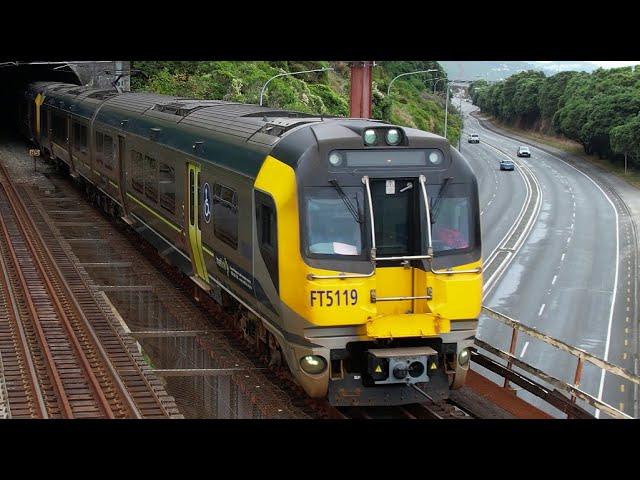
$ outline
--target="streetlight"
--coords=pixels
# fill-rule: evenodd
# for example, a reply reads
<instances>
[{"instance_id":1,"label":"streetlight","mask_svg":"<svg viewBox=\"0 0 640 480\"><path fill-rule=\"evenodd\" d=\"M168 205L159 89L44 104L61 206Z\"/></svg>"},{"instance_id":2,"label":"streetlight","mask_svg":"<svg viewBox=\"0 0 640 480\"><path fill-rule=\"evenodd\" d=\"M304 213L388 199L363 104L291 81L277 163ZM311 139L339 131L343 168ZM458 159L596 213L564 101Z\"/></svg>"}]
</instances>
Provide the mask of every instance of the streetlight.
<instances>
[{"instance_id":1,"label":"streetlight","mask_svg":"<svg viewBox=\"0 0 640 480\"><path fill-rule=\"evenodd\" d=\"M449 88L451 84L456 82L461 83L469 83L468 81L456 80L450 80L452 81L447 81L446 93L445 98L446 96L445 109L445 115L444 136L446 140L447 138L448 110ZM461 120L462 118L462 109L461 104L460 102L460 106Z\"/></svg>"},{"instance_id":2,"label":"streetlight","mask_svg":"<svg viewBox=\"0 0 640 480\"><path fill-rule=\"evenodd\" d=\"M301 71L285 73L279 74L272 77L264 84L261 90L259 104L261 107L263 104L263 95L266 88L269 83L276 78L284 76L296 75L301 74L314 72L333 71L335 68L323 68L321 69L317 69Z\"/></svg>"},{"instance_id":3,"label":"streetlight","mask_svg":"<svg viewBox=\"0 0 640 480\"><path fill-rule=\"evenodd\" d=\"M441 80L445 80L448 78L446 77L442 77L437 79L436 80L433 87L433 94L435 94L436 88L437 83Z\"/></svg>"},{"instance_id":4,"label":"streetlight","mask_svg":"<svg viewBox=\"0 0 640 480\"><path fill-rule=\"evenodd\" d=\"M399 78L403 76L414 74L423 73L434 72L439 70L436 69L431 69L427 70L422 70L410 72L405 73L398 75L391 80L388 87L387 96L389 96L391 87L394 81Z\"/></svg>"}]
</instances>

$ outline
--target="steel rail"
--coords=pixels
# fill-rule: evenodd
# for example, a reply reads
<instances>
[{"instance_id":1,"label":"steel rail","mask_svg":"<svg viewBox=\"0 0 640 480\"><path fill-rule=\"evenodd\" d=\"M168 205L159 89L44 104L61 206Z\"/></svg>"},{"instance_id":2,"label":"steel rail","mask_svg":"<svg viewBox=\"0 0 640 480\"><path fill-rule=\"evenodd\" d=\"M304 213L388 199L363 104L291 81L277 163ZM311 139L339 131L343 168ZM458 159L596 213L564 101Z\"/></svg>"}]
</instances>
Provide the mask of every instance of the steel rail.
<instances>
[{"instance_id":1,"label":"steel rail","mask_svg":"<svg viewBox=\"0 0 640 480\"><path fill-rule=\"evenodd\" d=\"M75 296L68 288L66 289L76 313L85 325L85 328L92 340L94 345L102 358L103 363L106 367L121 396L125 401L130 412L134 418L138 419L143 418L131 394L127 389L111 361L100 340L97 336L91 324L84 314ZM43 239L41 233L36 229L38 235L45 250L52 260L53 256ZM56 272L60 279L64 282L65 286L68 287L61 272L57 262L53 261L53 265ZM158 404L165 413L169 415L164 405L158 400ZM125 348L127 355L133 363L135 362L131 355ZM77 266L72 262L73 269L77 272ZM37 207L44 219L45 216L40 208ZM26 207L23 202L22 204L26 211ZM148 386L148 382L145 377L145 382Z\"/></svg>"},{"instance_id":2,"label":"steel rail","mask_svg":"<svg viewBox=\"0 0 640 480\"><path fill-rule=\"evenodd\" d=\"M26 364L32 392L37 400L37 408L39 417L44 418L49 417L36 370L31 354L28 340L25 331L25 327L19 313L14 294L10 289L11 281L9 277L6 263L2 255L0 255L0 268L2 269L3 277L2 287L5 293L7 313L10 321L16 326L19 343L18 347ZM12 406L8 403L9 414ZM7 393L7 403L9 398ZM4 372L4 367L1 371ZM0 223L2 219L0 216Z\"/></svg>"},{"instance_id":3,"label":"steel rail","mask_svg":"<svg viewBox=\"0 0 640 480\"><path fill-rule=\"evenodd\" d=\"M116 418L109 402L106 397L90 363L73 329L72 325L58 296L52 281L47 274L47 270L40 256L32 235L37 236L37 230L10 180L10 176L4 165L0 165L0 170L7 180L4 186L9 202L16 215L17 223L32 254L34 265L39 271L45 287L48 292L53 305L82 366L99 405L105 415L109 418ZM59 387L58 393L60 394L64 409L69 418L73 418L74 414L67 397L59 373L56 368L56 382ZM52 360L51 352L47 343L46 336L40 324L40 320L36 314L38 328L41 341ZM48 257L52 265L57 266L47 247L42 243L43 250ZM68 293L68 286L62 277L57 280ZM27 225L34 229L36 234L30 234ZM14 256L18 269L20 270L19 264ZM25 292L30 291L25 287ZM7 241L11 243L8 236ZM25 278L21 275L22 281ZM5 231L5 235L9 233Z\"/></svg>"},{"instance_id":4,"label":"steel rail","mask_svg":"<svg viewBox=\"0 0 640 480\"><path fill-rule=\"evenodd\" d=\"M68 418L73 418L73 413L67 398L64 394L64 389L61 378L54 361L52 353L46 341L46 336L43 329L33 300L29 294L29 287L21 268L17 254L13 245L4 219L0 215L0 224L10 257L12 262L15 266L16 273L18 277L18 281L25 295L26 306L33 321L34 326L41 348L46 360L46 365L49 375L52 380L52 385L55 391L65 416ZM2 188L4 191L4 184Z\"/></svg>"}]
</instances>

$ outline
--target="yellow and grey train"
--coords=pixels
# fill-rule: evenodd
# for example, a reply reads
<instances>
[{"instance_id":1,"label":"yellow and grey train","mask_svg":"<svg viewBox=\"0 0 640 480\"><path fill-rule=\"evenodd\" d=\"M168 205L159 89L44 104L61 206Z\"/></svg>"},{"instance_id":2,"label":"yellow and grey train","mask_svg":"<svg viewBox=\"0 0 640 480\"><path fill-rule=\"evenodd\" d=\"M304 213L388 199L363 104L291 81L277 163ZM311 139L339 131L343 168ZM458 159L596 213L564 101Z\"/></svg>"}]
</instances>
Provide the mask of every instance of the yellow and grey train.
<instances>
[{"instance_id":1,"label":"yellow and grey train","mask_svg":"<svg viewBox=\"0 0 640 480\"><path fill-rule=\"evenodd\" d=\"M272 361L285 361L298 382L312 398L326 397L332 405L397 405L424 401L424 393L439 400L463 384L470 365L469 347L476 332L481 305L482 278L480 228L477 182L466 160L443 137L374 120L325 117L216 100L204 101L145 93L122 93L54 82L34 82L25 89L18 113L21 130L50 158L67 166L70 175L92 188L165 258L221 304L232 300L242 311L240 327L265 348Z\"/></svg>"}]
</instances>

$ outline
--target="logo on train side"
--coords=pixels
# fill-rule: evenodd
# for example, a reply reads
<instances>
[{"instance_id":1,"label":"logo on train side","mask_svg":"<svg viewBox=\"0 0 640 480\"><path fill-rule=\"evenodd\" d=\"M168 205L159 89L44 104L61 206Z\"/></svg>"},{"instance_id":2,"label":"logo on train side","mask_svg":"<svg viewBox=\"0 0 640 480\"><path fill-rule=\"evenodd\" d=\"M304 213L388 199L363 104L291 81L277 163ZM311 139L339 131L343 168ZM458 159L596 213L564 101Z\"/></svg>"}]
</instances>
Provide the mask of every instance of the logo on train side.
<instances>
[{"instance_id":1,"label":"logo on train side","mask_svg":"<svg viewBox=\"0 0 640 480\"><path fill-rule=\"evenodd\" d=\"M203 211L204 219L206 223L210 223L211 219L211 194L210 185L205 182L203 189Z\"/></svg>"}]
</instances>

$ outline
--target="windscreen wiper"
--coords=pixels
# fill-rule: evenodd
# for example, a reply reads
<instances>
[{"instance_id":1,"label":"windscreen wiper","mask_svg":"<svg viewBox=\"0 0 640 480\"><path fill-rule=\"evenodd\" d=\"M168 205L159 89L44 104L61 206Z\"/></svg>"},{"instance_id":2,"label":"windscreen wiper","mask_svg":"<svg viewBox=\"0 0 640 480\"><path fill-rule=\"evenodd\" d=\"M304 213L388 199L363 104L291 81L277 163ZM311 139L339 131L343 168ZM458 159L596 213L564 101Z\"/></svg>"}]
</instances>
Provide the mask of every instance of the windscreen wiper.
<instances>
[{"instance_id":1,"label":"windscreen wiper","mask_svg":"<svg viewBox=\"0 0 640 480\"><path fill-rule=\"evenodd\" d=\"M438 213L438 208L440 204L443 194L453 178L454 177L447 177L444 181L442 185L434 202L431 214L431 224L435 223Z\"/></svg>"},{"instance_id":2,"label":"windscreen wiper","mask_svg":"<svg viewBox=\"0 0 640 480\"><path fill-rule=\"evenodd\" d=\"M338 192L340 196L348 210L356 221L358 223L362 225L363 221L360 214L359 208L352 203L342 188L334 178L328 181ZM357 196L356 199L357 202Z\"/></svg>"}]
</instances>

